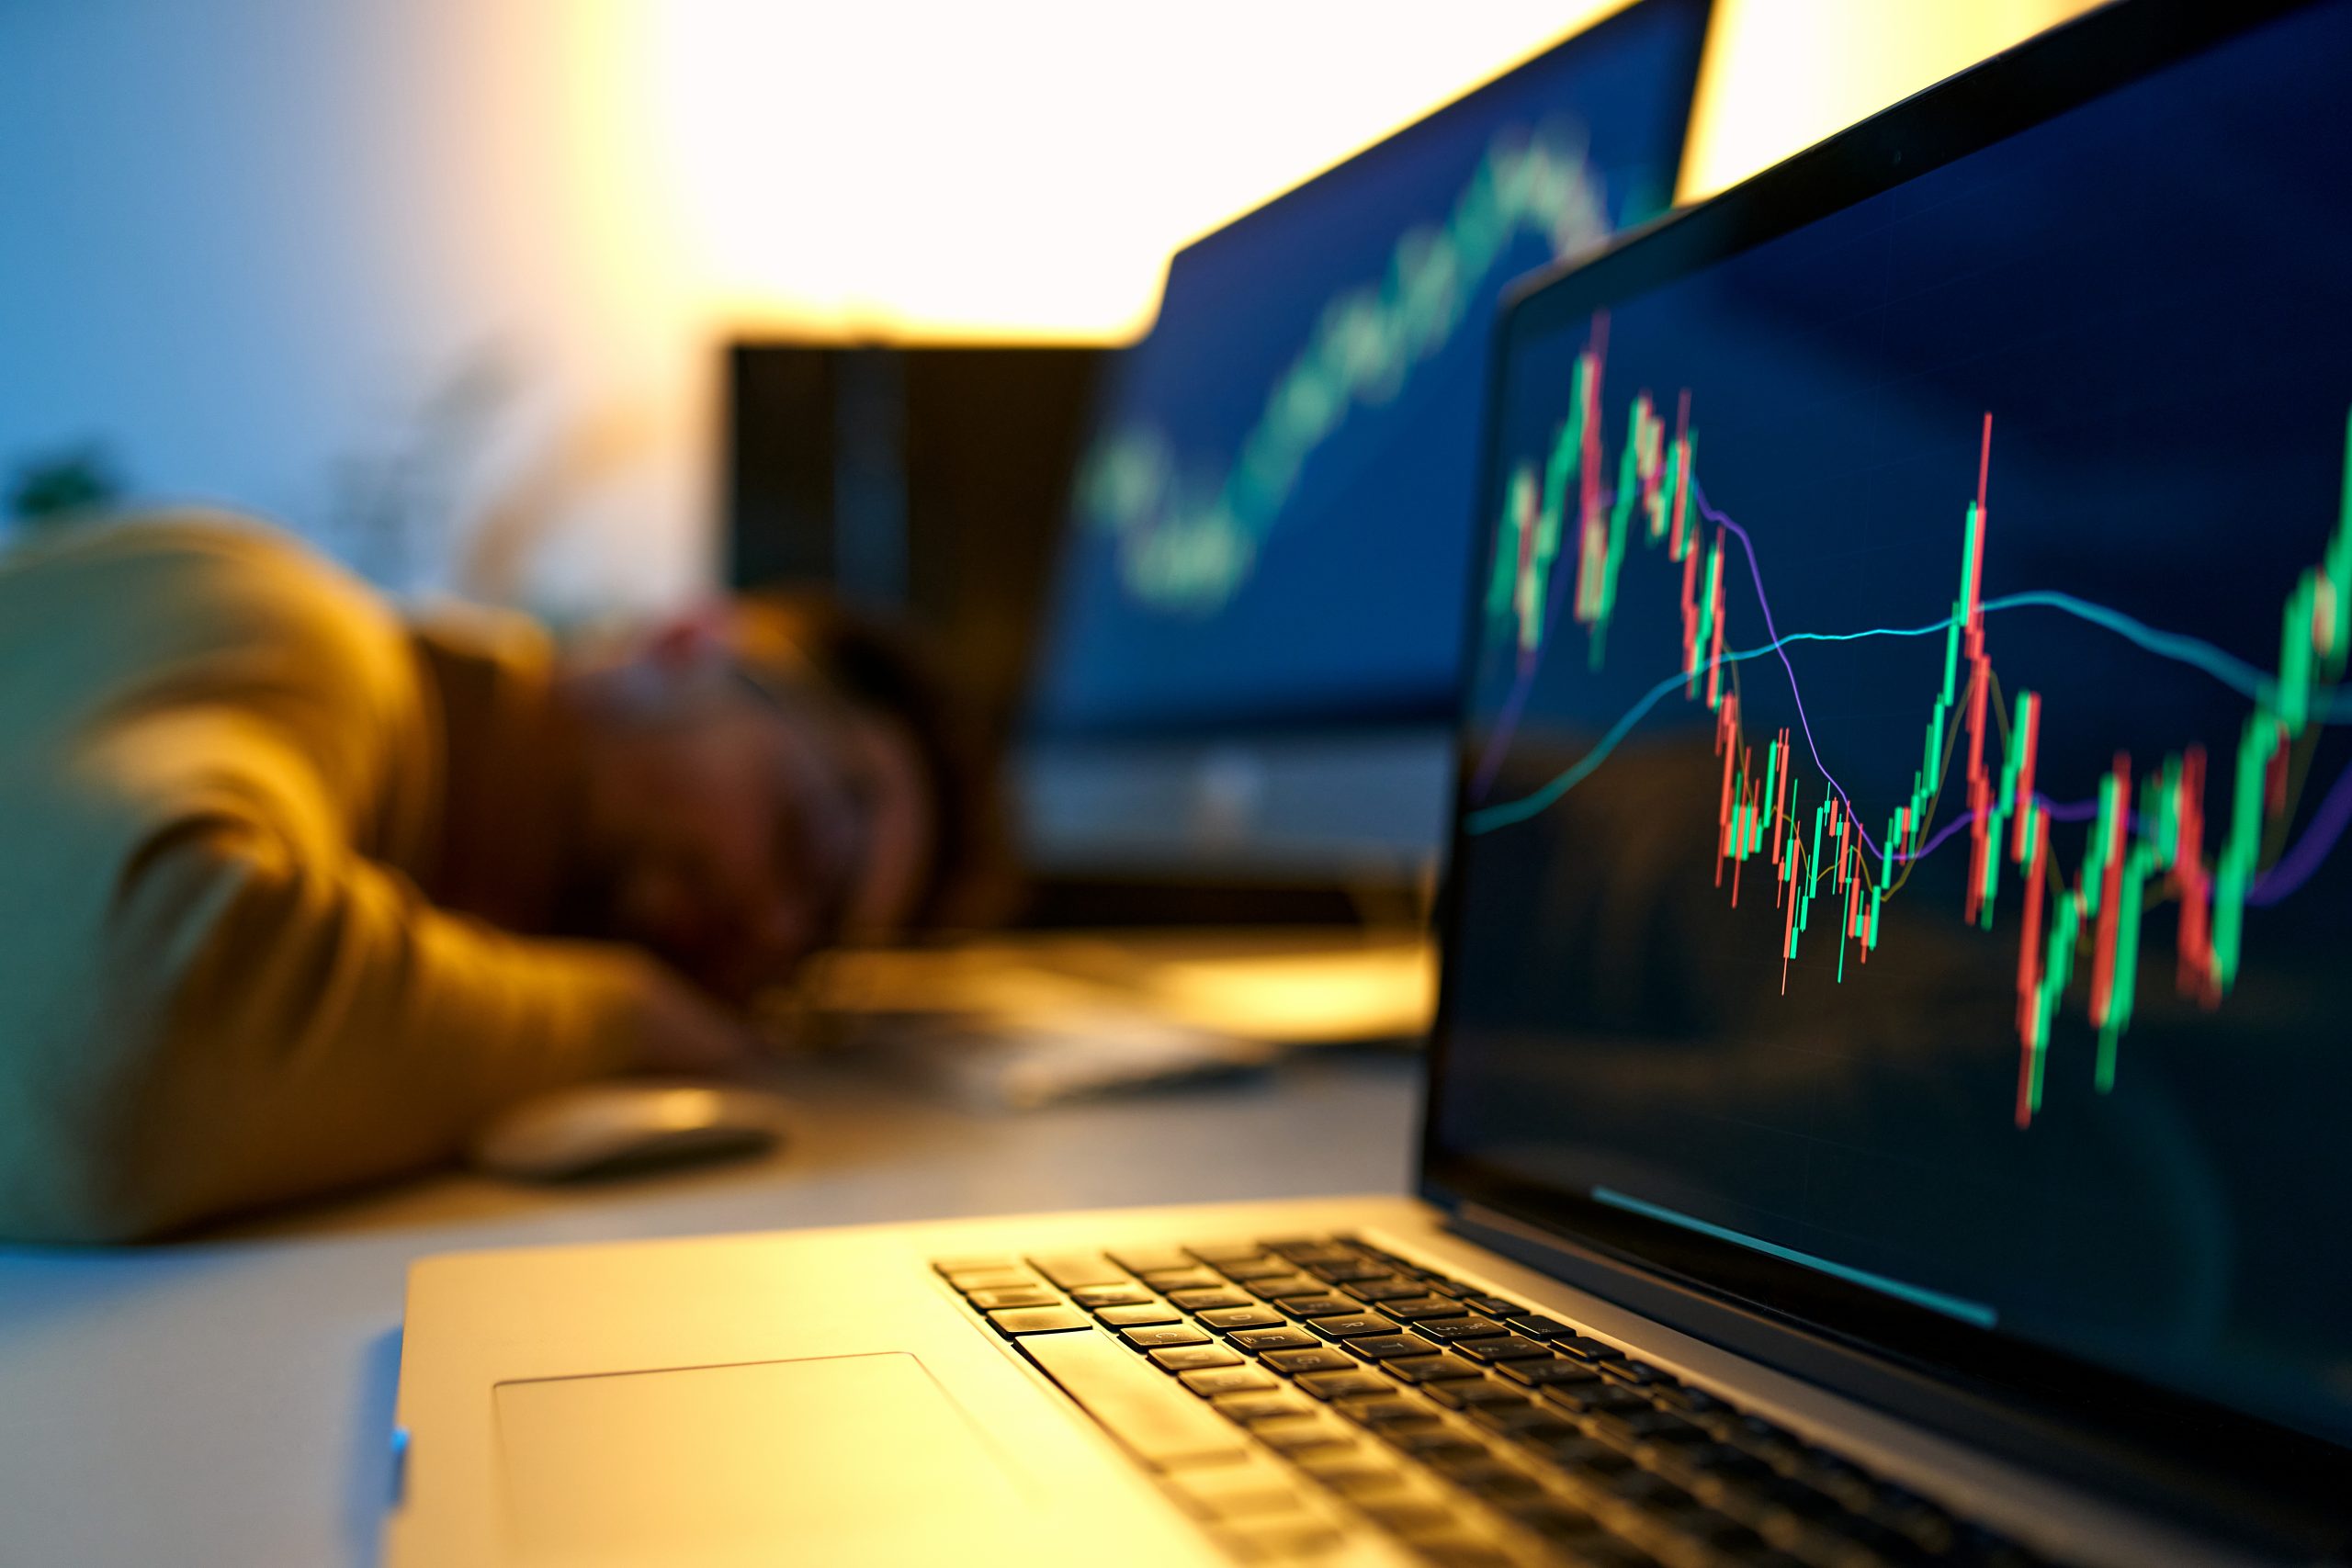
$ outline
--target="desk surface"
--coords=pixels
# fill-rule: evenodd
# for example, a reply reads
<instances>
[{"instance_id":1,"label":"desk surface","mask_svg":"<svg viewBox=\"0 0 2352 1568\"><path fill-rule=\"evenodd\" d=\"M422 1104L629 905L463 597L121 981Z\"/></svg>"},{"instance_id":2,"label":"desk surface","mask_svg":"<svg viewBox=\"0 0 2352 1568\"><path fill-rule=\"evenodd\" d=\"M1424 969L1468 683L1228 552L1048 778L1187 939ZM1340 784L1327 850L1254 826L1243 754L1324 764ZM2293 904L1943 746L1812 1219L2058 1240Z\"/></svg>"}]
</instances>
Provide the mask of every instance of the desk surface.
<instances>
[{"instance_id":1,"label":"desk surface","mask_svg":"<svg viewBox=\"0 0 2352 1568\"><path fill-rule=\"evenodd\" d=\"M806 1069L780 1082L803 1106L796 1138L766 1162L591 1189L532 1190L456 1175L168 1247L113 1252L0 1247L0 1562L32 1567L165 1563L195 1568L372 1562L382 1506L404 1270L418 1257L450 1250L1100 1207L1404 1190L1408 1182L1419 1075L1413 1061L1314 1057L1291 1061L1265 1080L997 1117L966 1114Z\"/></svg>"}]
</instances>

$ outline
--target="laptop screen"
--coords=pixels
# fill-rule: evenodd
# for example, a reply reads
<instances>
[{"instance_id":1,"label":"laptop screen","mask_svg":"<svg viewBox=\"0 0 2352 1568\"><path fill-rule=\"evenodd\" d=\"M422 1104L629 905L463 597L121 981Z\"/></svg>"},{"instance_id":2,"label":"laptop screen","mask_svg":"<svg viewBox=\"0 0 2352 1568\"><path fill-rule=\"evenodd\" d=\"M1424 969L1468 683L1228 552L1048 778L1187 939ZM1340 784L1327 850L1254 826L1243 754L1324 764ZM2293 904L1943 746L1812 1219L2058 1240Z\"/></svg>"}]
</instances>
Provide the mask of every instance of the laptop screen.
<instances>
[{"instance_id":1,"label":"laptop screen","mask_svg":"<svg viewBox=\"0 0 2352 1568\"><path fill-rule=\"evenodd\" d=\"M2346 447L2352 408L2352 4L2334 3L2124 66L2136 21L2113 12L1894 115L1532 295L1509 318L1486 478L1487 546L1478 578L1432 1168L1614 1247L1835 1325L2059 1355L2352 1442L2352 470Z\"/></svg>"},{"instance_id":2,"label":"laptop screen","mask_svg":"<svg viewBox=\"0 0 2352 1568\"><path fill-rule=\"evenodd\" d=\"M1665 209L1672 196L1708 7L1700 0L1644 0L1177 254L1154 331L1115 367L1079 479L1033 722L1045 736L1193 735L1306 724L1327 727L1452 719L1477 419L1495 302L1505 282Z\"/></svg>"}]
</instances>

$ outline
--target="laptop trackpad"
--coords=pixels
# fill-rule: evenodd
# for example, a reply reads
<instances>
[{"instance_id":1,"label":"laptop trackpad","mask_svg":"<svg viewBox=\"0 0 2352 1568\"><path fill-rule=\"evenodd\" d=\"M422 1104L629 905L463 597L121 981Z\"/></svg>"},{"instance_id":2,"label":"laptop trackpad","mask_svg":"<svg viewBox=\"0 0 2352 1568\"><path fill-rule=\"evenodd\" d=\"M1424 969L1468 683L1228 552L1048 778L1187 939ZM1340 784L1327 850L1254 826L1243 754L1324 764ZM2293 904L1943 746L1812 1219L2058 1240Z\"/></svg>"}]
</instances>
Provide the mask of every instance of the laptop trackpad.
<instances>
[{"instance_id":1,"label":"laptop trackpad","mask_svg":"<svg viewBox=\"0 0 2352 1568\"><path fill-rule=\"evenodd\" d=\"M1018 1482L914 1355L881 1354L499 1383L494 1390L509 1541L518 1561L616 1568L722 1568L794 1561L851 1565L959 1558L1013 1523Z\"/></svg>"}]
</instances>

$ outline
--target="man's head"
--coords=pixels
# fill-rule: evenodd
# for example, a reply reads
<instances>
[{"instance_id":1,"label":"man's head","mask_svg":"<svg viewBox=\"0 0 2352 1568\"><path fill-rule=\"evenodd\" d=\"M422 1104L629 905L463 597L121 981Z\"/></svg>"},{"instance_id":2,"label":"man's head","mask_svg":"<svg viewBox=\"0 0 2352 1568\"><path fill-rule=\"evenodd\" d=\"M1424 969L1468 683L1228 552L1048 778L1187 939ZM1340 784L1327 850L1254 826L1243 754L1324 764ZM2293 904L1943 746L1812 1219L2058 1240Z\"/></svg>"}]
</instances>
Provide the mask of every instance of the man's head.
<instances>
[{"instance_id":1,"label":"man's head","mask_svg":"<svg viewBox=\"0 0 2352 1568\"><path fill-rule=\"evenodd\" d=\"M571 661L560 686L581 735L580 842L566 925L650 947L721 996L745 999L816 948L963 917L991 850L989 793L950 695L900 638L819 598L751 596L650 628Z\"/></svg>"}]
</instances>

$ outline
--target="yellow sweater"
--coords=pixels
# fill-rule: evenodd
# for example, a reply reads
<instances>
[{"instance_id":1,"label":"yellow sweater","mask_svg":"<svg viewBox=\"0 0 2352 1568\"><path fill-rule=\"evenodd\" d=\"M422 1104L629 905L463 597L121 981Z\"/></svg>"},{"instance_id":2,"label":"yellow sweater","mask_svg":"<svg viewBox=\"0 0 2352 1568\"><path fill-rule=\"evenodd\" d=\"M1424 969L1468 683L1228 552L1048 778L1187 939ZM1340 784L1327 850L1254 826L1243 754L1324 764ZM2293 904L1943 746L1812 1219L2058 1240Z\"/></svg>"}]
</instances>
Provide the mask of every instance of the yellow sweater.
<instances>
[{"instance_id":1,"label":"yellow sweater","mask_svg":"<svg viewBox=\"0 0 2352 1568\"><path fill-rule=\"evenodd\" d=\"M17 1240L119 1240L445 1158L481 1117L524 1095L621 1066L648 976L644 961L618 948L524 939L436 906L447 887L499 888L502 835L492 795L528 777L495 766L545 714L549 655L543 637L514 625L479 639L405 626L368 591L286 539L229 518L188 514L99 526L17 553L0 570L0 1237Z\"/></svg>"}]
</instances>

